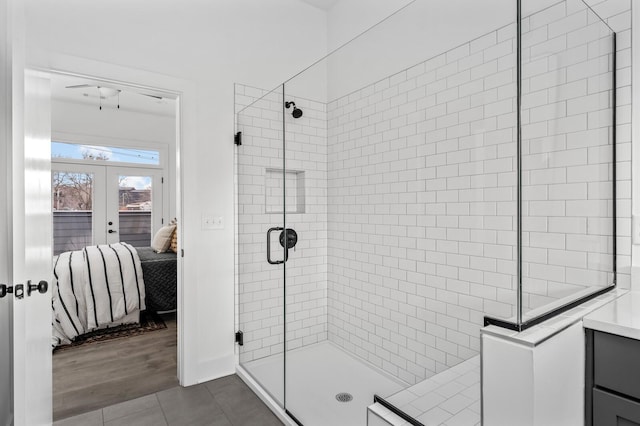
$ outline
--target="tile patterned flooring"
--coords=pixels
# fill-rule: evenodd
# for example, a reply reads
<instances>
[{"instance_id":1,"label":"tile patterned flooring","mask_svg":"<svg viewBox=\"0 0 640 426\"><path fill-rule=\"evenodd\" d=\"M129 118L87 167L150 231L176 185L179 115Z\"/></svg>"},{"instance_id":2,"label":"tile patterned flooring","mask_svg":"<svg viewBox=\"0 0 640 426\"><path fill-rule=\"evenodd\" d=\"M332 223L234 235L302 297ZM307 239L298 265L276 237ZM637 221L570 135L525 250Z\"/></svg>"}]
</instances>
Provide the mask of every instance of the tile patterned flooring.
<instances>
[{"instance_id":1,"label":"tile patterned flooring","mask_svg":"<svg viewBox=\"0 0 640 426\"><path fill-rule=\"evenodd\" d=\"M53 426L171 426L175 425L246 426L281 426L281 422L253 392L235 374L205 383L186 388L176 387L149 395L55 422Z\"/></svg>"}]
</instances>

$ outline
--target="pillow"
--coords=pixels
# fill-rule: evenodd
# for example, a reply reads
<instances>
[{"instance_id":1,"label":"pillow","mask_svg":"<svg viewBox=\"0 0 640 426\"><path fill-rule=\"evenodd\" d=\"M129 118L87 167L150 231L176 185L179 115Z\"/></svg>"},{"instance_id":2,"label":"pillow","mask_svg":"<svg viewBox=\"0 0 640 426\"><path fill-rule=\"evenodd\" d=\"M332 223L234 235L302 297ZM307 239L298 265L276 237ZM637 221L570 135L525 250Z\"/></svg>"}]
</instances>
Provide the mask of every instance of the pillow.
<instances>
[{"instance_id":1,"label":"pillow","mask_svg":"<svg viewBox=\"0 0 640 426\"><path fill-rule=\"evenodd\" d=\"M170 250L174 252L175 253L177 253L177 224L176 227L172 234L171 239L170 246Z\"/></svg>"},{"instance_id":2,"label":"pillow","mask_svg":"<svg viewBox=\"0 0 640 426\"><path fill-rule=\"evenodd\" d=\"M161 228L155 235L151 243L151 247L155 252L160 253L166 252L171 242L171 236L175 229L176 229L176 225L169 225Z\"/></svg>"}]
</instances>

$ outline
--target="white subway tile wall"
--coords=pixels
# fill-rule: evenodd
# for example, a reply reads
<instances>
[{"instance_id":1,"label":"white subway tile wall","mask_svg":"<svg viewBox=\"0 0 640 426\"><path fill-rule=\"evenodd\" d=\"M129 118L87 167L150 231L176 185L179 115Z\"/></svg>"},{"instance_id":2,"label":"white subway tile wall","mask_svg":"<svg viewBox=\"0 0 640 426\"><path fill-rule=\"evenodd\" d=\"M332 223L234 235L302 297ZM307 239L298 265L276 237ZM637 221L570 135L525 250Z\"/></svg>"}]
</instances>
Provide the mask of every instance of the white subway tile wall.
<instances>
[{"instance_id":1,"label":"white subway tile wall","mask_svg":"<svg viewBox=\"0 0 640 426\"><path fill-rule=\"evenodd\" d=\"M302 204L300 199L304 196L304 211L297 214L290 214L287 207L286 227L296 230L298 237L298 242L294 249L289 249L289 256L286 265L286 327L287 351L327 339L327 264L327 111L325 103L296 97L288 92L285 97L303 111L302 117L295 119L287 109L285 113L286 169L296 171L298 176L298 187L287 187L287 195L297 191L298 207Z\"/></svg>"},{"instance_id":2,"label":"white subway tile wall","mask_svg":"<svg viewBox=\"0 0 640 426\"><path fill-rule=\"evenodd\" d=\"M516 59L515 24L500 29L354 93L329 103L329 339L390 373L413 384L477 354L480 348L479 331L485 314L507 318L515 314L516 226Z\"/></svg>"},{"instance_id":3,"label":"white subway tile wall","mask_svg":"<svg viewBox=\"0 0 640 426\"><path fill-rule=\"evenodd\" d=\"M301 238L287 268L287 322L291 348L327 338L408 383L415 383L479 353L479 331L485 315L513 317L516 303L516 78L515 23L326 104L292 98L306 115L296 121L287 113L287 168L304 175L305 214L287 214L287 227L295 228ZM606 284L612 261L610 137L606 72L611 64L607 45L593 15L580 1L567 0L524 19L523 120L523 249L526 309L532 309L589 286ZM282 92L268 106L259 101L242 120L255 148L245 151L247 192L239 191L239 256L249 259L239 270L240 321L246 334L241 362L282 351L282 275L266 265L265 229L282 224L264 214L264 170L281 168L281 121ZM589 1L590 6L618 32L618 282L622 288L629 287L630 247L630 83L630 0ZM236 103L247 104L263 94L258 90L237 85Z\"/></svg>"}]
</instances>

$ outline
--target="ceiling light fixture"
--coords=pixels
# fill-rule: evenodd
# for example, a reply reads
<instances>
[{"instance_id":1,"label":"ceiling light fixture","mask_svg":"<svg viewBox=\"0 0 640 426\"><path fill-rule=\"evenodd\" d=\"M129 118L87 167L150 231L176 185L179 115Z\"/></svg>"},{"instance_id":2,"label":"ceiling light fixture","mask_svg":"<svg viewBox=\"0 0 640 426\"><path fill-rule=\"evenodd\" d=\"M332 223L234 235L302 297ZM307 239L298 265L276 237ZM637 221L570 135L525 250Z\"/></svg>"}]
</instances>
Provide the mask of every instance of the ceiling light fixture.
<instances>
[{"instance_id":1,"label":"ceiling light fixture","mask_svg":"<svg viewBox=\"0 0 640 426\"><path fill-rule=\"evenodd\" d=\"M117 95L118 97L117 108L120 109L119 100L121 90L111 88L107 87L96 86L98 90L98 95L100 100L99 109L102 110L102 99L113 97Z\"/></svg>"}]
</instances>

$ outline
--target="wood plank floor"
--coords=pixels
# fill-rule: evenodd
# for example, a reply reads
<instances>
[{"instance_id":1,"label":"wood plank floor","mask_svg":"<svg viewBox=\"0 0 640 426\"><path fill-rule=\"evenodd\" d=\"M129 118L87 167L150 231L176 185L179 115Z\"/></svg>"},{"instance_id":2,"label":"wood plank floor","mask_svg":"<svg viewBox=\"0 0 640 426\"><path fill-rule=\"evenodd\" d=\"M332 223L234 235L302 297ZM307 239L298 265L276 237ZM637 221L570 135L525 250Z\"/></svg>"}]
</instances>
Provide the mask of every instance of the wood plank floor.
<instances>
[{"instance_id":1,"label":"wood plank floor","mask_svg":"<svg viewBox=\"0 0 640 426\"><path fill-rule=\"evenodd\" d=\"M175 387L179 383L176 376L177 368L177 331L175 314L166 314L162 316L167 325L166 329L146 333L141 335L84 345L54 353L53 358L53 419L58 420L95 410Z\"/></svg>"}]
</instances>

